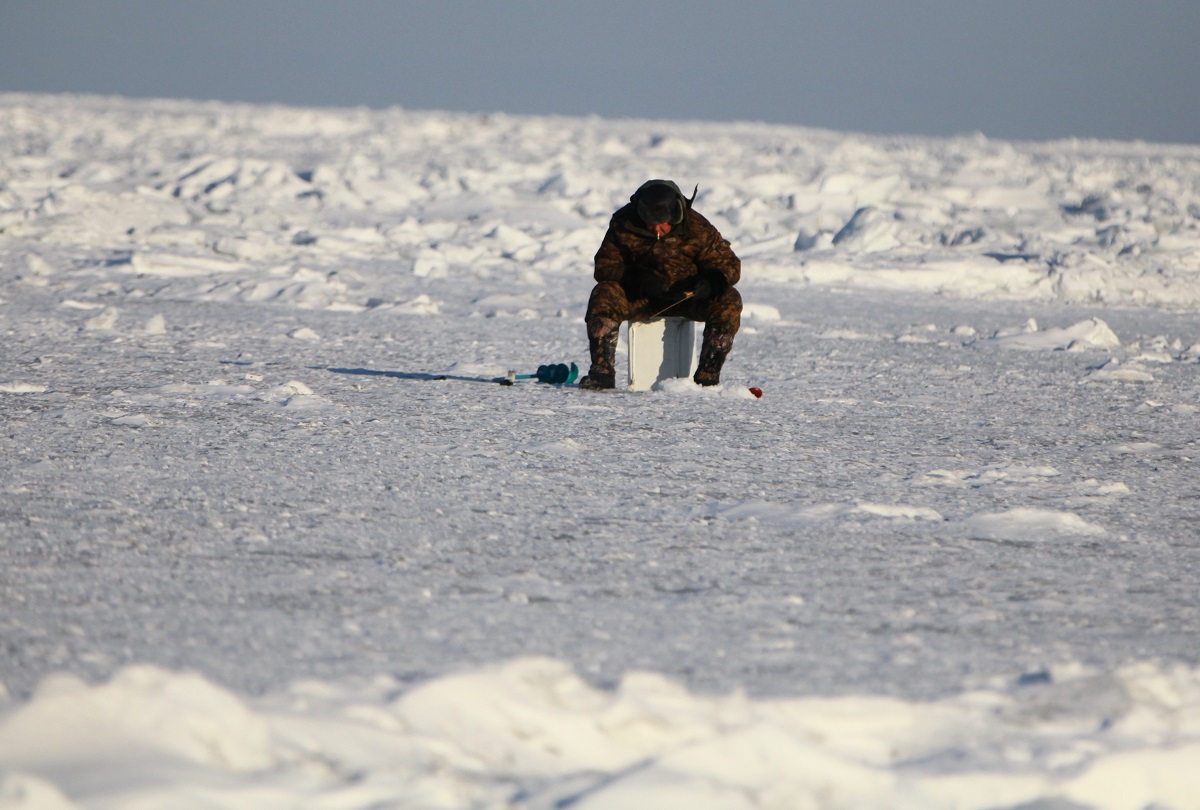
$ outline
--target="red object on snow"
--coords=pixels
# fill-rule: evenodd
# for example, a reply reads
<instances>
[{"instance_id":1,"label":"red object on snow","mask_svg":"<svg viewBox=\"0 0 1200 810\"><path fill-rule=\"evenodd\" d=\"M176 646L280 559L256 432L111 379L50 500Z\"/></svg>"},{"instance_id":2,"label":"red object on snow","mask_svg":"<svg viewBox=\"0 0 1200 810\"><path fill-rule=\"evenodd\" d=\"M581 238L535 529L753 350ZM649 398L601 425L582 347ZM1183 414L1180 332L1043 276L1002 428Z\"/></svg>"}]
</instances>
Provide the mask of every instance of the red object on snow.
<instances>
[{"instance_id":1,"label":"red object on snow","mask_svg":"<svg viewBox=\"0 0 1200 810\"><path fill-rule=\"evenodd\" d=\"M761 388L756 387L752 387L748 389L756 398L760 398L763 396L763 392Z\"/></svg>"}]
</instances>

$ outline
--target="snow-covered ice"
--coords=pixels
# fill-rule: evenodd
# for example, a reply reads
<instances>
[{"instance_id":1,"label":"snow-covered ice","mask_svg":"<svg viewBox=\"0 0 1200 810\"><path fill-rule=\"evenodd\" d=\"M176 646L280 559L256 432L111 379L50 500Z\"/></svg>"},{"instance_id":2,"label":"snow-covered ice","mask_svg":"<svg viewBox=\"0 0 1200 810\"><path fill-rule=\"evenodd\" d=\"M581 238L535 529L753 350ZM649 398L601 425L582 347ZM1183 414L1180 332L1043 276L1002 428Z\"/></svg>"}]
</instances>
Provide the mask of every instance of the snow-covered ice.
<instances>
[{"instance_id":1,"label":"snow-covered ice","mask_svg":"<svg viewBox=\"0 0 1200 810\"><path fill-rule=\"evenodd\" d=\"M266 698L242 699L200 677L143 665L126 667L101 686L63 675L48 678L31 701L9 713L0 729L0 758L12 769L0 782L0 807L53 809L81 807L365 807L688 808L827 807L839 808L1194 807L1200 788L1200 671L1132 664L1108 675L1076 667L1032 673L1018 687L976 690L922 704L875 696L751 700L741 691L714 697L694 694L658 674L629 672L612 690L597 690L557 659L526 658L408 687L387 676L343 682L299 681Z\"/></svg>"},{"instance_id":2,"label":"snow-covered ice","mask_svg":"<svg viewBox=\"0 0 1200 810\"><path fill-rule=\"evenodd\" d=\"M0 619L0 808L222 807L1200 808L1200 499L1196 499L1200 337L1200 147L1078 141L1038 143L872 136L773 126L279 107L0 94ZM582 323L592 256L611 213L646 178L700 185L697 201L743 256L746 317L719 390L677 380L637 394L488 380L550 362L587 362Z\"/></svg>"}]
</instances>

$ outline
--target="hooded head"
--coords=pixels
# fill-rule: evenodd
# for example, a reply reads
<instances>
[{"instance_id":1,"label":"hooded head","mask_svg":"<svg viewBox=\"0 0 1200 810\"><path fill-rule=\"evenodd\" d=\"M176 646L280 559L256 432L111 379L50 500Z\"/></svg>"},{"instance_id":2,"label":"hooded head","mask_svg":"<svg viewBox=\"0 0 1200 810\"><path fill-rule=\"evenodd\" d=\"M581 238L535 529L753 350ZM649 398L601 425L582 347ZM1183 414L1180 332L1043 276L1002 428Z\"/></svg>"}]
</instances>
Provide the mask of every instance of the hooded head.
<instances>
[{"instance_id":1,"label":"hooded head","mask_svg":"<svg viewBox=\"0 0 1200 810\"><path fill-rule=\"evenodd\" d=\"M656 179L644 183L631 197L637 216L648 231L661 238L684 221L689 203L675 183L668 180Z\"/></svg>"}]
</instances>

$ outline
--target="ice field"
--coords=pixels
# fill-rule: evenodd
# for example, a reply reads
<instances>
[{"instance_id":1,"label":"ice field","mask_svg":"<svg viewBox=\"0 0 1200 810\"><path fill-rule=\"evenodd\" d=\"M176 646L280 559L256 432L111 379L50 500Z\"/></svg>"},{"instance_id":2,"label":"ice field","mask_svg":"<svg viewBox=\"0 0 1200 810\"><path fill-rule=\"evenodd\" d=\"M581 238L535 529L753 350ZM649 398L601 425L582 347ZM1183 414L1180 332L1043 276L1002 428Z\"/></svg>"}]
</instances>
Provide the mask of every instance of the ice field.
<instances>
[{"instance_id":1,"label":"ice field","mask_svg":"<svg viewBox=\"0 0 1200 810\"><path fill-rule=\"evenodd\" d=\"M1200 808L1200 166L1200 147L1087 141L1041 143L875 136L766 125L509 116L0 94L0 760L0 809L89 808L1002 808L1026 810ZM551 362L587 362L583 319L595 251L611 213L650 177L674 178L742 256L745 318L717 391L675 381L650 392L592 392L528 382L505 388L485 380Z\"/></svg>"}]
</instances>

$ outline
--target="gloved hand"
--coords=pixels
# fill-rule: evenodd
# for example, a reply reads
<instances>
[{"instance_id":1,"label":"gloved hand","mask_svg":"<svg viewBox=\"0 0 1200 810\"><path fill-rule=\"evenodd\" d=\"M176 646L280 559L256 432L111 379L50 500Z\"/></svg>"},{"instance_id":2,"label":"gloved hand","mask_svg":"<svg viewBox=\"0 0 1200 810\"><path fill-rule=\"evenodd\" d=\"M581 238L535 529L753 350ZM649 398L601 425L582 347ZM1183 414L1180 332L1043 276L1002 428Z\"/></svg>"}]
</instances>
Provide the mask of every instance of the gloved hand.
<instances>
[{"instance_id":1,"label":"gloved hand","mask_svg":"<svg viewBox=\"0 0 1200 810\"><path fill-rule=\"evenodd\" d=\"M701 277L696 280L691 289L692 297L699 299L704 299L708 298L712 295L713 289L711 282L705 278Z\"/></svg>"}]
</instances>

